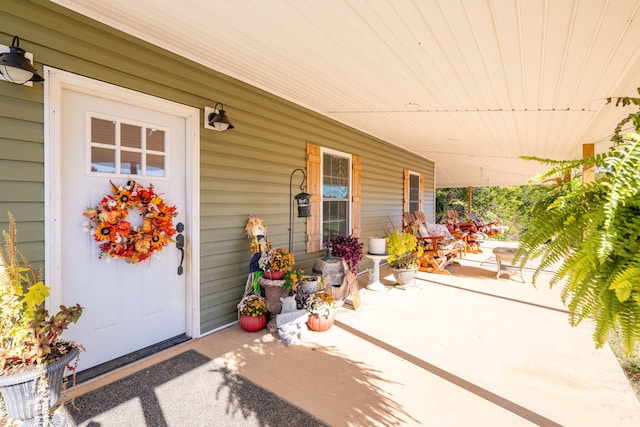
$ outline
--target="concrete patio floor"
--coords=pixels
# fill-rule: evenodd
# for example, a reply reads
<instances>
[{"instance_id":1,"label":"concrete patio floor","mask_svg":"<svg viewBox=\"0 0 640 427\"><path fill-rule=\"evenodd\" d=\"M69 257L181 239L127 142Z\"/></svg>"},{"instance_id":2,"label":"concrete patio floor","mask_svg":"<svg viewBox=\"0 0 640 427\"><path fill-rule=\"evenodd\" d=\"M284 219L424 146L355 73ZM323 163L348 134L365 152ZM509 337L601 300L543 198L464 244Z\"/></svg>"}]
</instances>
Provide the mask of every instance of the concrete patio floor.
<instances>
[{"instance_id":1,"label":"concrete patio floor","mask_svg":"<svg viewBox=\"0 0 640 427\"><path fill-rule=\"evenodd\" d=\"M450 426L640 426L640 404L610 348L595 349L588 322L572 329L559 296L560 288L550 290L546 283L548 274L541 276L536 289L530 284L531 272L525 272L527 284L505 276L495 279L496 266L486 263L493 247L514 245L491 241L483 245L484 253L467 255L458 266L449 266L450 276L419 273L415 283L402 289L392 286L394 281L386 269L381 270L381 280L388 287L383 291L366 290L366 274L360 277L362 304L359 309L340 308L334 327L324 333L310 332L310 340L302 345L287 347L267 329L254 333L244 332L236 325L180 345L78 386L64 396L68 399L188 350L194 349L333 426L402 426L407 425ZM189 401L184 401L184 410L189 411Z\"/></svg>"}]
</instances>

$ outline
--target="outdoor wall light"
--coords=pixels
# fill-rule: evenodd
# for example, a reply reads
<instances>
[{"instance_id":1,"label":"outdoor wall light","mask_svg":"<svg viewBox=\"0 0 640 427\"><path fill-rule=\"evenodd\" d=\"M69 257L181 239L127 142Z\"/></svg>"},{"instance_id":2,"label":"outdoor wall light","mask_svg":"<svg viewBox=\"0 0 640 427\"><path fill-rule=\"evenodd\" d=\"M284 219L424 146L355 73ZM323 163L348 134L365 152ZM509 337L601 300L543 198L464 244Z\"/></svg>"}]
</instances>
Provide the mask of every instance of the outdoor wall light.
<instances>
[{"instance_id":1,"label":"outdoor wall light","mask_svg":"<svg viewBox=\"0 0 640 427\"><path fill-rule=\"evenodd\" d=\"M306 181L306 173L301 169L296 169L291 173L290 180L290 193L289 198L290 202L289 219L289 252L292 252L293 228L293 201L296 201L298 212L298 218L304 218L311 217L310 204L310 199L311 195L303 191L303 187ZM300 185L301 192L292 198L292 184L293 176L298 170L304 175Z\"/></svg>"},{"instance_id":2,"label":"outdoor wall light","mask_svg":"<svg viewBox=\"0 0 640 427\"><path fill-rule=\"evenodd\" d=\"M216 103L212 112L209 112L207 118L208 125L212 128L218 131L225 131L229 129L233 129L234 127L231 123L226 115L223 104L221 103ZM220 106L220 108L217 107Z\"/></svg>"},{"instance_id":3,"label":"outdoor wall light","mask_svg":"<svg viewBox=\"0 0 640 427\"><path fill-rule=\"evenodd\" d=\"M40 82L45 81L43 77L39 75L29 59L25 57L26 52L19 47L19 38L16 34L13 38L12 44L9 48L9 52L0 53L0 73L5 80L21 85L29 81L36 82Z\"/></svg>"}]
</instances>

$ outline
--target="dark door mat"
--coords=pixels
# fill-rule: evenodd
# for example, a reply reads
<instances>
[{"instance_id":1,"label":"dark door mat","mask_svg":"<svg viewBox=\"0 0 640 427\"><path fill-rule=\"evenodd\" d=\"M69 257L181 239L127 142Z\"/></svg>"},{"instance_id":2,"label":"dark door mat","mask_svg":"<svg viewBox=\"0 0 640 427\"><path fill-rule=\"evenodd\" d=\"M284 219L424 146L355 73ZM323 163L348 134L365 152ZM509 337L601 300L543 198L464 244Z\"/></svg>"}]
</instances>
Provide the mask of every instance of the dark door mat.
<instances>
[{"instance_id":1,"label":"dark door mat","mask_svg":"<svg viewBox=\"0 0 640 427\"><path fill-rule=\"evenodd\" d=\"M209 358L192 349L76 398L74 402L66 402L59 411L66 415L71 426L104 427L131 426L175 427L198 426L224 426L261 427L274 426L303 427L328 426L310 414L282 399L273 393L234 373L214 362Z\"/></svg>"},{"instance_id":2,"label":"dark door mat","mask_svg":"<svg viewBox=\"0 0 640 427\"><path fill-rule=\"evenodd\" d=\"M78 372L76 376L76 383L80 383L96 377L114 370L118 368L134 362L148 356L189 340L190 338L185 333L174 337L144 348L104 363L88 369Z\"/></svg>"}]
</instances>

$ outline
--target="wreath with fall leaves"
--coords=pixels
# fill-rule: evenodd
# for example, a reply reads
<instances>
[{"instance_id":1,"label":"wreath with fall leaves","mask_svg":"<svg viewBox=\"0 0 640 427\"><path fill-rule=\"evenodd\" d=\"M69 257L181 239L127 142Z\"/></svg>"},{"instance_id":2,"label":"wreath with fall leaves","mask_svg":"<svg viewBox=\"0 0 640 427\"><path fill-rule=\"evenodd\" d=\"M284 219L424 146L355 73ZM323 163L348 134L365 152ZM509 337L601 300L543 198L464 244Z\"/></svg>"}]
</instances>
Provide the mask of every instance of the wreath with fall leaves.
<instances>
[{"instance_id":1,"label":"wreath with fall leaves","mask_svg":"<svg viewBox=\"0 0 640 427\"><path fill-rule=\"evenodd\" d=\"M99 243L100 253L99 257L125 258L128 262L134 264L147 259L155 252L160 250L170 242L174 242L173 236L177 233L173 223L173 217L177 215L176 206L167 205L163 199L155 192L152 185L146 187L130 179L125 186L117 186L110 181L113 194L106 195L98 204L96 208L87 208L83 214L91 221L85 224L85 229L88 233L93 229L93 238ZM142 219L142 226L134 226L127 219L130 209L137 209Z\"/></svg>"}]
</instances>

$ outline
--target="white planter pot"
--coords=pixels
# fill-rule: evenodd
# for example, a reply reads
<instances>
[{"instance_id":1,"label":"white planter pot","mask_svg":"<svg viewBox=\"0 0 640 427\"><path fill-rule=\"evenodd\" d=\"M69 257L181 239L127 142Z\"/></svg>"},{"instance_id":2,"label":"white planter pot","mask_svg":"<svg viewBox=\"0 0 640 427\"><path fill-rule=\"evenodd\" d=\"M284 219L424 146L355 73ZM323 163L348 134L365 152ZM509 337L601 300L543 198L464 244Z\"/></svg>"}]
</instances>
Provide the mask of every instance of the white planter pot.
<instances>
[{"instance_id":1,"label":"white planter pot","mask_svg":"<svg viewBox=\"0 0 640 427\"><path fill-rule=\"evenodd\" d=\"M398 284L403 285L410 284L414 280L415 274L415 269L399 269L391 268L394 278Z\"/></svg>"},{"instance_id":2,"label":"white planter pot","mask_svg":"<svg viewBox=\"0 0 640 427\"><path fill-rule=\"evenodd\" d=\"M386 239L382 237L369 237L368 242L368 253L375 255L382 255L386 254Z\"/></svg>"},{"instance_id":3,"label":"white planter pot","mask_svg":"<svg viewBox=\"0 0 640 427\"><path fill-rule=\"evenodd\" d=\"M303 280L301 283L302 289L305 293L310 294L312 294L318 291L318 283L317 276L313 276L312 278L316 280L311 280L311 278L305 278L308 280Z\"/></svg>"}]
</instances>

